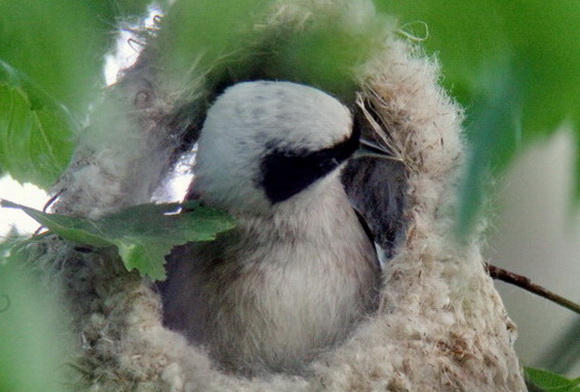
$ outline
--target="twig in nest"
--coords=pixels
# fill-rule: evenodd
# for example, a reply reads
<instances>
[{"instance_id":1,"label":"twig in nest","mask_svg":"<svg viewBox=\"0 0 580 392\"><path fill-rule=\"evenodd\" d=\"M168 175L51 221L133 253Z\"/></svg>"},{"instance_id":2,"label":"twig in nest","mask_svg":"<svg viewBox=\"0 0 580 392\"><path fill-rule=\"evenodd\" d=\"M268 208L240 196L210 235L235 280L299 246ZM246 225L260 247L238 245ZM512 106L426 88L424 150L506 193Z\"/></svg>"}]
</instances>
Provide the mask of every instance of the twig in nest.
<instances>
[{"instance_id":1,"label":"twig in nest","mask_svg":"<svg viewBox=\"0 0 580 392\"><path fill-rule=\"evenodd\" d=\"M507 270L488 264L486 266L489 274L492 278L512 284L532 293L540 296L558 304L580 315L580 305L575 303L548 290L532 282L529 278L519 275Z\"/></svg>"}]
</instances>

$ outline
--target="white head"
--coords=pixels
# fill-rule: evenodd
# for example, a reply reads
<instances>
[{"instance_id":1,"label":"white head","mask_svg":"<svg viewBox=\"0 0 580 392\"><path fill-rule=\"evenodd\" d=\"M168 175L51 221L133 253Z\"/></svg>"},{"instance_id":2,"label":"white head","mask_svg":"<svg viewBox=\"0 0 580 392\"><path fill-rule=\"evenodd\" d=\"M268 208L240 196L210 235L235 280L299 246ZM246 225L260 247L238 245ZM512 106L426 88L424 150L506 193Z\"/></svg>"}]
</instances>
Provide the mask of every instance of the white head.
<instances>
[{"instance_id":1,"label":"white head","mask_svg":"<svg viewBox=\"0 0 580 392\"><path fill-rule=\"evenodd\" d=\"M229 88L218 98L209 110L201 133L196 161L195 191L208 203L220 208L257 212L269 210L272 205L290 200L299 193L316 186L320 180L336 170L358 147L358 133L353 134L353 123L350 111L333 97L315 88L288 82L257 81L240 83Z\"/></svg>"}]
</instances>

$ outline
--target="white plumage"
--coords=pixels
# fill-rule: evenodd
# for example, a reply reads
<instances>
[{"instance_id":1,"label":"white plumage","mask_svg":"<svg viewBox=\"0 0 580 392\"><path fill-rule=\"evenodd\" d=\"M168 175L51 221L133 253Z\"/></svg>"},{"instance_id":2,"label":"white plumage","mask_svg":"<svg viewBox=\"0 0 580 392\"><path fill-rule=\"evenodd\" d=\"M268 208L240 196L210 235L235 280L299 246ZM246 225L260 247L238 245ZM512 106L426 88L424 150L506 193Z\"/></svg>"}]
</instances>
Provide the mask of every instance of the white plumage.
<instances>
[{"instance_id":1,"label":"white plumage","mask_svg":"<svg viewBox=\"0 0 580 392\"><path fill-rule=\"evenodd\" d=\"M184 333L192 343L206 346L213 358L228 369L250 374L266 371L297 372L317 354L343 340L358 322L376 307L380 274L373 246L349 202L339 178L341 167L359 145L349 110L334 98L314 88L287 82L258 82L241 83L227 89L210 108L199 141L194 191L205 203L227 210L237 218L237 227L211 243L193 244L179 250L179 256L169 263L169 278L163 290L165 324Z\"/></svg>"}]
</instances>

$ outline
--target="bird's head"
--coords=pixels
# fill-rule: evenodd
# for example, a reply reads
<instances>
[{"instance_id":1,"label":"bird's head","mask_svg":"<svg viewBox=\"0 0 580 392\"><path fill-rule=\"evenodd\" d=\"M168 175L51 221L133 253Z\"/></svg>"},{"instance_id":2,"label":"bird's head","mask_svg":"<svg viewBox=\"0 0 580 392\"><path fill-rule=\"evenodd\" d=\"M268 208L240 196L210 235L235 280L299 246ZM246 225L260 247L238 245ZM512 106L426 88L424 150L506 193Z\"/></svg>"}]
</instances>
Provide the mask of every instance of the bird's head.
<instances>
[{"instance_id":1,"label":"bird's head","mask_svg":"<svg viewBox=\"0 0 580 392\"><path fill-rule=\"evenodd\" d=\"M196 161L195 189L202 199L214 206L230 210L261 212L270 210L273 205L291 200L297 195L318 187L324 178L336 178L335 172L359 147L359 133L354 129L351 112L335 98L315 88L288 82L257 81L239 83L225 90L210 108L200 136Z\"/></svg>"}]
</instances>

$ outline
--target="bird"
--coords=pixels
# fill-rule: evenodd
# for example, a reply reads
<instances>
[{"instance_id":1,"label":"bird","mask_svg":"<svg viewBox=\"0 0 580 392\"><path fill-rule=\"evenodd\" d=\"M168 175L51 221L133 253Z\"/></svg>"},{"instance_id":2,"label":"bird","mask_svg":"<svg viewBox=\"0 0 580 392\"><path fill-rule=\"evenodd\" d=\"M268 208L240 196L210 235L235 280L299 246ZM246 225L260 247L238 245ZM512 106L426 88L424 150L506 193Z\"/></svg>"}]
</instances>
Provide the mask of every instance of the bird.
<instances>
[{"instance_id":1,"label":"bird","mask_svg":"<svg viewBox=\"0 0 580 392\"><path fill-rule=\"evenodd\" d=\"M218 235L215 241L189 244L174 252L167 265L168 277L161 290L165 326L184 334L190 343L203 347L222 369L249 376L268 372L298 374L317 356L343 342L360 322L377 310L381 281L381 272L373 242L359 216L350 204L340 179L341 170L360 150L360 132L354 124L352 112L336 98L314 87L287 81L258 80L237 83L224 90L208 109L198 142L191 194L205 205L225 210L236 219L236 228Z\"/></svg>"}]
</instances>

